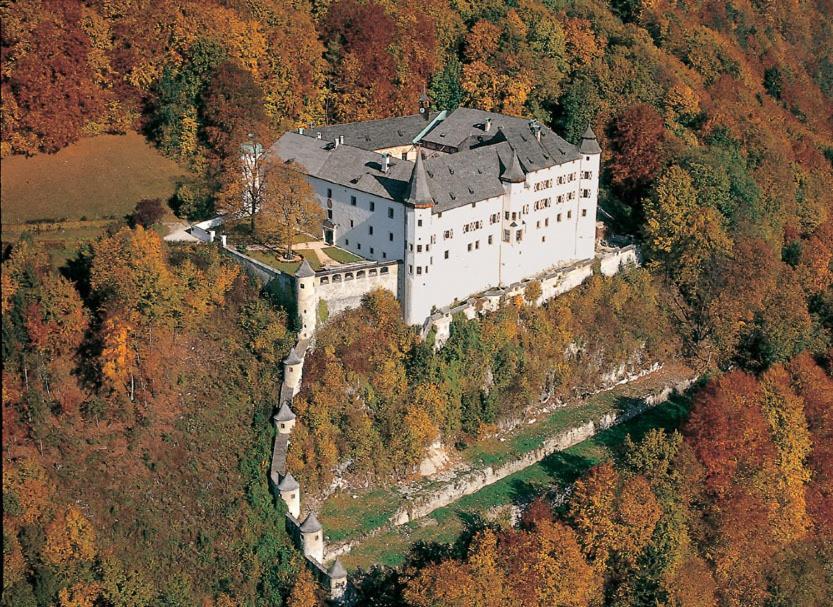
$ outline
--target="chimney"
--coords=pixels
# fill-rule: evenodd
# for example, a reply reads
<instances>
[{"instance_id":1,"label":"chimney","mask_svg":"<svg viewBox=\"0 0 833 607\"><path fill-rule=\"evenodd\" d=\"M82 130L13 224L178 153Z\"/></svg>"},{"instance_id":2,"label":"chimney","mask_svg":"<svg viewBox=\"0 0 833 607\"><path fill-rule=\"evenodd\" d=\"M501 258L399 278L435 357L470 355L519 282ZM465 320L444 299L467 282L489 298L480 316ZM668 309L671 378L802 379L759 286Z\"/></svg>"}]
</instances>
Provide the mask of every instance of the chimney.
<instances>
[{"instance_id":1,"label":"chimney","mask_svg":"<svg viewBox=\"0 0 833 607\"><path fill-rule=\"evenodd\" d=\"M316 135L316 139L322 139L322 137L321 132L317 132Z\"/></svg>"},{"instance_id":2,"label":"chimney","mask_svg":"<svg viewBox=\"0 0 833 607\"><path fill-rule=\"evenodd\" d=\"M344 137L342 134L340 137L339 135L340 143L342 146L344 143Z\"/></svg>"},{"instance_id":3,"label":"chimney","mask_svg":"<svg viewBox=\"0 0 833 607\"><path fill-rule=\"evenodd\" d=\"M491 128L492 119L491 118L487 118L485 122L484 129L485 132L489 132Z\"/></svg>"},{"instance_id":4,"label":"chimney","mask_svg":"<svg viewBox=\"0 0 833 607\"><path fill-rule=\"evenodd\" d=\"M298 129L298 133L303 135L304 133L304 127L299 127Z\"/></svg>"},{"instance_id":5,"label":"chimney","mask_svg":"<svg viewBox=\"0 0 833 607\"><path fill-rule=\"evenodd\" d=\"M382 172L387 173L389 169L389 154L385 153L383 156L382 163Z\"/></svg>"},{"instance_id":6,"label":"chimney","mask_svg":"<svg viewBox=\"0 0 833 607\"><path fill-rule=\"evenodd\" d=\"M541 127L537 120L531 120L529 123L529 127L536 139L536 140L540 142L541 134Z\"/></svg>"},{"instance_id":7,"label":"chimney","mask_svg":"<svg viewBox=\"0 0 833 607\"><path fill-rule=\"evenodd\" d=\"M334 149L339 147L340 143L340 138L338 135L334 140Z\"/></svg>"}]
</instances>

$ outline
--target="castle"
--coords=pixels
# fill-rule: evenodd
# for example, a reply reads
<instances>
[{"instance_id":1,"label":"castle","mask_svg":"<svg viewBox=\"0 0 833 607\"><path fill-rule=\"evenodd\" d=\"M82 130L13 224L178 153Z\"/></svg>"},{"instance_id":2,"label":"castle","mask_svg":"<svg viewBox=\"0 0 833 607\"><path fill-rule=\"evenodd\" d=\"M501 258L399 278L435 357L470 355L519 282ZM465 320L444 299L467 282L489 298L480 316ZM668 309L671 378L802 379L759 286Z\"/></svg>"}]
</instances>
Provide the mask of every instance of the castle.
<instances>
[{"instance_id":1,"label":"castle","mask_svg":"<svg viewBox=\"0 0 833 607\"><path fill-rule=\"evenodd\" d=\"M448 307L475 294L516 284L568 263L592 259L595 253L596 215L601 148L589 127L578 146L571 144L537 121L466 108L437 112L430 112L427 99L422 97L420 114L287 132L268 151L305 173L326 214L322 231L325 240L378 264L380 269L395 267L396 293L402 304L404 319L410 324L423 324L437 309ZM313 302L299 301L300 321L312 331L315 323ZM319 287L310 268L303 266L298 276L304 289Z\"/></svg>"}]
</instances>

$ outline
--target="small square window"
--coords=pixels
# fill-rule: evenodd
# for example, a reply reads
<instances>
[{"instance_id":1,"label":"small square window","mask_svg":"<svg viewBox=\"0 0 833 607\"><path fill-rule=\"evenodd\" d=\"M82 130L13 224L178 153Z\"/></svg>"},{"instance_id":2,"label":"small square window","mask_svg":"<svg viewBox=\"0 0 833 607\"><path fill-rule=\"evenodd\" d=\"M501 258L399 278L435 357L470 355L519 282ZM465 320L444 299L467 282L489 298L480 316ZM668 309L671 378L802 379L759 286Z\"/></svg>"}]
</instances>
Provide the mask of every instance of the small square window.
<instances>
[{"instance_id":1,"label":"small square window","mask_svg":"<svg viewBox=\"0 0 833 607\"><path fill-rule=\"evenodd\" d=\"M582 209L582 217L586 217L587 213L587 209Z\"/></svg>"},{"instance_id":2,"label":"small square window","mask_svg":"<svg viewBox=\"0 0 833 607\"><path fill-rule=\"evenodd\" d=\"M370 211L375 211L375 202L371 201L370 200L369 206L370 204Z\"/></svg>"},{"instance_id":3,"label":"small square window","mask_svg":"<svg viewBox=\"0 0 833 607\"><path fill-rule=\"evenodd\" d=\"M394 216L394 209L392 208L388 208L388 214L387 212L388 218L393 218Z\"/></svg>"},{"instance_id":4,"label":"small square window","mask_svg":"<svg viewBox=\"0 0 833 607\"><path fill-rule=\"evenodd\" d=\"M490 235L488 237L488 244L491 245L493 244L493 237L494 236Z\"/></svg>"},{"instance_id":5,"label":"small square window","mask_svg":"<svg viewBox=\"0 0 833 607\"><path fill-rule=\"evenodd\" d=\"M417 275L422 274L422 266L417 266Z\"/></svg>"},{"instance_id":6,"label":"small square window","mask_svg":"<svg viewBox=\"0 0 833 607\"><path fill-rule=\"evenodd\" d=\"M417 252L421 254L423 246L420 244L417 245L417 246Z\"/></svg>"},{"instance_id":7,"label":"small square window","mask_svg":"<svg viewBox=\"0 0 833 607\"><path fill-rule=\"evenodd\" d=\"M357 201L356 196L351 196L351 204L352 206L356 206L357 205Z\"/></svg>"},{"instance_id":8,"label":"small square window","mask_svg":"<svg viewBox=\"0 0 833 607\"><path fill-rule=\"evenodd\" d=\"M382 254L382 258L385 259L387 258L387 256L386 252L383 252Z\"/></svg>"},{"instance_id":9,"label":"small square window","mask_svg":"<svg viewBox=\"0 0 833 607\"><path fill-rule=\"evenodd\" d=\"M422 219L418 219L417 225L420 227L423 225L423 221Z\"/></svg>"},{"instance_id":10,"label":"small square window","mask_svg":"<svg viewBox=\"0 0 833 607\"><path fill-rule=\"evenodd\" d=\"M444 257L445 259L449 259L449 252L447 249L444 253Z\"/></svg>"}]
</instances>

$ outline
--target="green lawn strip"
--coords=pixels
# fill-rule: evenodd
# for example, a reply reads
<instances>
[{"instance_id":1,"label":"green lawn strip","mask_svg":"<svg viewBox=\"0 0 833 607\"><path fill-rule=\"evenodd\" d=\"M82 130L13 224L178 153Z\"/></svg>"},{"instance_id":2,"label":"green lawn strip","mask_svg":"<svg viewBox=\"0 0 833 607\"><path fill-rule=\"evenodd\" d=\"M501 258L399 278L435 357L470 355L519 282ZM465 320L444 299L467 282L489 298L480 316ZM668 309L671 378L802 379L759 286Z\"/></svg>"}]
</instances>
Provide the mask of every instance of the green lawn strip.
<instances>
[{"instance_id":1,"label":"green lawn strip","mask_svg":"<svg viewBox=\"0 0 833 607\"><path fill-rule=\"evenodd\" d=\"M39 154L32 157L14 156L3 159L2 196L2 223L20 223L31 220L68 218L79 219L121 218L132 210L138 201L144 198L160 198L165 202L173 193L177 182L186 176L186 171L162 154L136 132L123 135L104 135L83 139L54 154Z\"/></svg>"},{"instance_id":2,"label":"green lawn strip","mask_svg":"<svg viewBox=\"0 0 833 607\"><path fill-rule=\"evenodd\" d=\"M344 264L361 262L363 259L343 249L336 247L326 247L322 249L325 254L335 261Z\"/></svg>"},{"instance_id":3,"label":"green lawn strip","mask_svg":"<svg viewBox=\"0 0 833 607\"><path fill-rule=\"evenodd\" d=\"M113 222L105 219L105 221L77 222L67 222L71 227L38 231L35 229L17 225L13 226L3 225L2 230L2 239L3 245L15 243L23 233L29 233L35 242L42 244L53 266L59 268L76 255L79 247L83 242L92 242L106 232L107 226Z\"/></svg>"},{"instance_id":4,"label":"green lawn strip","mask_svg":"<svg viewBox=\"0 0 833 607\"><path fill-rule=\"evenodd\" d=\"M327 499L322 506L319 517L324 527L327 540L331 542L338 542L353 537L359 536L384 525L398 508L401 502L401 497L396 493L387 489L376 489L367 493L362 494L360 498L353 499L352 494L348 492L340 492Z\"/></svg>"},{"instance_id":5,"label":"green lawn strip","mask_svg":"<svg viewBox=\"0 0 833 607\"><path fill-rule=\"evenodd\" d=\"M391 565L401 564L412 544L418 541L452 543L465 527L465 521L475 514L484 514L494 507L514 503L525 503L553 486L563 487L579 478L592 466L611 457L626 435L631 434L636 441L652 428L676 429L685 421L690 407L690 399L680 396L672 399L627 422L609 429L564 451L554 453L541 461L459 500L448 506L436 510L424 519L379 534L366 540L341 559L348 569L366 568L375 563ZM426 523L427 518L435 521Z\"/></svg>"},{"instance_id":6,"label":"green lawn strip","mask_svg":"<svg viewBox=\"0 0 833 607\"><path fill-rule=\"evenodd\" d=\"M251 249L243 252L246 255L264 263L269 266L287 274L295 274L301 265L301 261L286 261L281 258L281 254L266 250L255 250ZM322 267L314 251L307 249L302 249L294 251L308 261L313 270L317 270Z\"/></svg>"}]
</instances>

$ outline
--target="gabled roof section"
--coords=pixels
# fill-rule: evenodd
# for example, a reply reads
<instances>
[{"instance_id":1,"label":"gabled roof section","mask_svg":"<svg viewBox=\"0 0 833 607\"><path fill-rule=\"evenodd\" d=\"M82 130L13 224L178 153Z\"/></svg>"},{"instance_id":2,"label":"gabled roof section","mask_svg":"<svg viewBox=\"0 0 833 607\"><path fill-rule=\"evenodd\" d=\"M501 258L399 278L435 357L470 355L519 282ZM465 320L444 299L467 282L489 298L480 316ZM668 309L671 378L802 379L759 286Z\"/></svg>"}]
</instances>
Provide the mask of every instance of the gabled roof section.
<instances>
[{"instance_id":1,"label":"gabled roof section","mask_svg":"<svg viewBox=\"0 0 833 607\"><path fill-rule=\"evenodd\" d=\"M521 183L525 181L525 174L520 164L517 154L513 148L512 153L511 160L508 166L505 165L501 162L502 169L500 177L501 181L504 181L512 183Z\"/></svg>"},{"instance_id":2,"label":"gabled roof section","mask_svg":"<svg viewBox=\"0 0 833 607\"><path fill-rule=\"evenodd\" d=\"M274 419L279 422L285 422L295 420L296 416L289 406L285 401L279 409L279 411L275 414Z\"/></svg>"},{"instance_id":3,"label":"gabled roof section","mask_svg":"<svg viewBox=\"0 0 833 607\"><path fill-rule=\"evenodd\" d=\"M430 190L421 149L417 148L417 157L409 182L408 192L406 202L418 206L433 205L434 201Z\"/></svg>"},{"instance_id":4,"label":"gabled roof section","mask_svg":"<svg viewBox=\"0 0 833 607\"><path fill-rule=\"evenodd\" d=\"M322 528L314 513L310 512L306 518L300 526L300 531L303 533L313 533L321 530Z\"/></svg>"},{"instance_id":5,"label":"gabled roof section","mask_svg":"<svg viewBox=\"0 0 833 607\"><path fill-rule=\"evenodd\" d=\"M338 137L344 137L343 144L359 148L368 151L373 151L393 147L410 145L415 137L425 128L426 121L422 115L419 114L360 122L313 127L305 129L305 135L315 139L320 132L323 141L332 142ZM433 119L439 112L429 112L429 119Z\"/></svg>"},{"instance_id":6,"label":"gabled roof section","mask_svg":"<svg viewBox=\"0 0 833 607\"><path fill-rule=\"evenodd\" d=\"M289 472L283 478L277 486L279 491L293 491L299 489L299 484Z\"/></svg>"},{"instance_id":7,"label":"gabled roof section","mask_svg":"<svg viewBox=\"0 0 833 607\"><path fill-rule=\"evenodd\" d=\"M589 125L588 127L582 136L582 140L579 147L579 151L583 154L600 154L601 150L596 137L591 127Z\"/></svg>"},{"instance_id":8,"label":"gabled roof section","mask_svg":"<svg viewBox=\"0 0 833 607\"><path fill-rule=\"evenodd\" d=\"M306 278L311 277L316 275L306 258L304 258L301 264L295 274L296 277L301 278Z\"/></svg>"}]
</instances>

